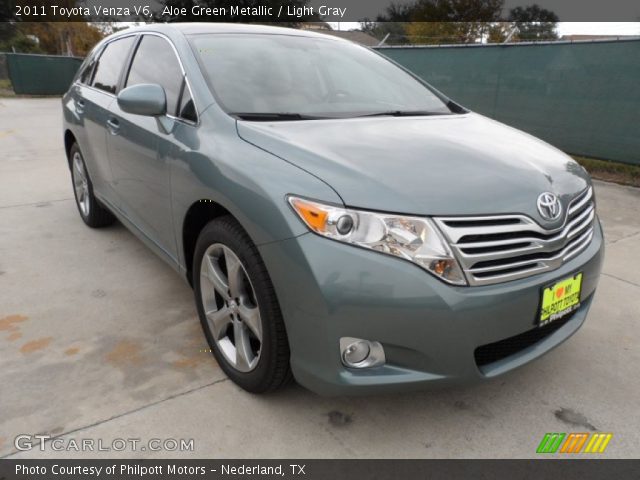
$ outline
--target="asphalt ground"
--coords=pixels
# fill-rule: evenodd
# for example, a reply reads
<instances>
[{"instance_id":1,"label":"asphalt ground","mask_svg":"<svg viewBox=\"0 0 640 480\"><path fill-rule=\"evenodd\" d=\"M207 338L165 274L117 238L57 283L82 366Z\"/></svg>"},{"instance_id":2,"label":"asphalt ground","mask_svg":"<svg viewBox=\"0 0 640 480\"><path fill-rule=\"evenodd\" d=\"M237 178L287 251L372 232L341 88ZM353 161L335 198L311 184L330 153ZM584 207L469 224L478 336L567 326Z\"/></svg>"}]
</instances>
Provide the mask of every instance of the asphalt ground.
<instances>
[{"instance_id":1,"label":"asphalt ground","mask_svg":"<svg viewBox=\"0 0 640 480\"><path fill-rule=\"evenodd\" d=\"M598 208L606 233L606 260L595 300L586 323L569 341L537 361L492 381L471 387L375 397L322 398L296 385L269 396L252 396L228 381L206 348L189 286L120 224L99 231L84 227L76 209L63 149L60 99L0 99L0 458L109 458L113 457L230 458L370 458L530 458L546 432L610 432L614 434L603 458L640 458L640 347L640 190L596 181ZM114 439L141 439L135 450L78 452L68 446L85 439L101 441L102 448L114 448ZM13 440L19 435L43 434L57 438L60 451L53 451L51 441L27 451L17 451ZM189 451L150 451L149 439L184 439Z\"/></svg>"}]
</instances>

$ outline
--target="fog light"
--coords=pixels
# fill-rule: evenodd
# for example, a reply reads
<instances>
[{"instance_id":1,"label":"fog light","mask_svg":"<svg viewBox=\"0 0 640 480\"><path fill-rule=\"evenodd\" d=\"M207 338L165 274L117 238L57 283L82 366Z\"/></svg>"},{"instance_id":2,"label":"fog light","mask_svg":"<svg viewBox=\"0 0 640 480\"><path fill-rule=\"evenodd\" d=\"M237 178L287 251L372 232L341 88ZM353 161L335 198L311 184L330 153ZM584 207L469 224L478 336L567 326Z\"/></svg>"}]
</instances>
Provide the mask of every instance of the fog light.
<instances>
[{"instance_id":1,"label":"fog light","mask_svg":"<svg viewBox=\"0 0 640 480\"><path fill-rule=\"evenodd\" d=\"M350 344L346 349L343 354L344 359L346 364L353 365L359 363L363 361L368 357L370 352L370 348L368 342L361 340Z\"/></svg>"},{"instance_id":2,"label":"fog light","mask_svg":"<svg viewBox=\"0 0 640 480\"><path fill-rule=\"evenodd\" d=\"M379 342L371 341L349 337L342 337L340 341L341 360L344 365L351 368L368 368L383 365L385 361L384 349Z\"/></svg>"}]
</instances>

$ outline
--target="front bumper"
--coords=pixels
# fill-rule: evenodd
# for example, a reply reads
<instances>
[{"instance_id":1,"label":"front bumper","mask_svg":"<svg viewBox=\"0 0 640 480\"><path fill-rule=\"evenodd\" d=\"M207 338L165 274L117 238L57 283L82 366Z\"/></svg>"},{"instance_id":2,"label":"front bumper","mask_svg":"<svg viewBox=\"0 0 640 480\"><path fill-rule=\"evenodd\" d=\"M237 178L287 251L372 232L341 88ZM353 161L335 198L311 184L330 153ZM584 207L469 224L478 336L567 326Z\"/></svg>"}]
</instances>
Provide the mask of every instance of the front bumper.
<instances>
[{"instance_id":1,"label":"front bumper","mask_svg":"<svg viewBox=\"0 0 640 480\"><path fill-rule=\"evenodd\" d=\"M295 238L263 245L259 249L269 271L278 296L286 325L291 349L291 365L295 377L300 384L318 393L332 395L408 390L429 386L475 382L504 373L537 358L570 337L584 322L596 288L603 259L603 238L600 223L596 221L594 238L586 250L556 270L505 283L479 287L456 287L444 283L414 264L383 254L343 244L309 233ZM538 341L501 360L479 366L474 353L476 349L535 329L542 287L578 272L583 272L581 305L563 325ZM340 361L339 342L340 337L354 337L381 342L385 349L386 366L357 370L345 368Z\"/></svg>"}]
</instances>

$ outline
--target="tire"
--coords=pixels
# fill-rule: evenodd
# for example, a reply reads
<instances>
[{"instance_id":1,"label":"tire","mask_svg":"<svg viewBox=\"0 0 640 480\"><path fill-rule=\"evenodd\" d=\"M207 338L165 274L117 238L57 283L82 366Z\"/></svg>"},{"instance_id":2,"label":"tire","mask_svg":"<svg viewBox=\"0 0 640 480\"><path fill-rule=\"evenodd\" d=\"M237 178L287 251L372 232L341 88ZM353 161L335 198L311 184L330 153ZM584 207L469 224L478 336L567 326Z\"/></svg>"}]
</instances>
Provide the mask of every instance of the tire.
<instances>
[{"instance_id":1,"label":"tire","mask_svg":"<svg viewBox=\"0 0 640 480\"><path fill-rule=\"evenodd\" d=\"M215 358L228 377L247 392L262 393L276 390L285 385L292 379L290 364L290 352L286 331L281 312L271 280L257 249L239 223L229 215L211 221L205 226L198 238L194 255L193 272L194 293L198 312L205 335Z\"/></svg>"},{"instance_id":2,"label":"tire","mask_svg":"<svg viewBox=\"0 0 640 480\"><path fill-rule=\"evenodd\" d=\"M86 167L83 156L76 142L70 149L69 155L73 189L77 208L84 223L92 228L99 228L111 225L116 220L112 213L105 208L96 198L93 191L93 186Z\"/></svg>"}]
</instances>

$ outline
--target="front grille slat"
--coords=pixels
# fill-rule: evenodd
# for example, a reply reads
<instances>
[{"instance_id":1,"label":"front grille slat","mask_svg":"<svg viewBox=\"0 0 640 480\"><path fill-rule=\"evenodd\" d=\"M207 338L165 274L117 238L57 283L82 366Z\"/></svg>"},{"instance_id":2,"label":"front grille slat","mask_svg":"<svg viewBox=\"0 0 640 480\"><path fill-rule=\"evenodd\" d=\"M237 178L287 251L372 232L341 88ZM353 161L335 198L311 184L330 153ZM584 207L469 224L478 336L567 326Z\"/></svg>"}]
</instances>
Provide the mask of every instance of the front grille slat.
<instances>
[{"instance_id":1,"label":"front grille slat","mask_svg":"<svg viewBox=\"0 0 640 480\"><path fill-rule=\"evenodd\" d=\"M595 208L592 186L577 195L569 204L564 224L558 228L547 230L526 215L502 215L490 216L435 218L436 221L451 244L471 285L484 285L522 278L545 271L555 269L585 249L593 237L593 223L595 219Z\"/></svg>"},{"instance_id":2,"label":"front grille slat","mask_svg":"<svg viewBox=\"0 0 640 480\"><path fill-rule=\"evenodd\" d=\"M528 248L532 246L532 242L513 242L515 243L507 242L493 246L475 247L466 247L464 248L460 247L460 250L464 253L468 255L475 255L480 254L487 253L491 254L499 251L503 251L514 252L524 248Z\"/></svg>"},{"instance_id":3,"label":"front grille slat","mask_svg":"<svg viewBox=\"0 0 640 480\"><path fill-rule=\"evenodd\" d=\"M455 243L462 241L467 237L474 237L481 230L483 235L492 235L497 236L506 234L509 235L520 232L525 233L529 232L534 225L523 222L518 222L517 224L503 225L486 225L479 227L473 227L451 228L451 231L454 236L451 240Z\"/></svg>"},{"instance_id":4,"label":"front grille slat","mask_svg":"<svg viewBox=\"0 0 640 480\"><path fill-rule=\"evenodd\" d=\"M589 211L586 219L573 228L568 232L567 237L570 239L576 235L586 227L592 224L595 217L595 211L593 207Z\"/></svg>"},{"instance_id":5,"label":"front grille slat","mask_svg":"<svg viewBox=\"0 0 640 480\"><path fill-rule=\"evenodd\" d=\"M481 262L475 263L473 268L474 272L488 271L495 270L502 268L511 268L526 263L530 263L536 260L542 260L551 261L561 259L572 250L575 245L579 244L589 236L592 234L592 228L577 239L576 241L569 244L558 252L545 252L513 257L511 257L519 260L515 262L511 261L504 261L509 259Z\"/></svg>"},{"instance_id":6,"label":"front grille slat","mask_svg":"<svg viewBox=\"0 0 640 480\"><path fill-rule=\"evenodd\" d=\"M568 215L571 216L577 211L581 210L588 201L592 199L593 191L591 187L590 187L575 198L572 202L568 210Z\"/></svg>"},{"instance_id":7,"label":"front grille slat","mask_svg":"<svg viewBox=\"0 0 640 480\"><path fill-rule=\"evenodd\" d=\"M548 235L527 231L504 232L500 234L491 233L487 234L483 234L467 235L459 239L457 243L460 247L497 247L514 243L519 243L526 242L537 243L543 246L549 244L574 236L575 234L593 221L595 214L594 206L591 206L577 217L567 224L559 234L552 234ZM478 241L479 237L487 239L486 241ZM501 236L496 239L496 235L503 235Z\"/></svg>"}]
</instances>

